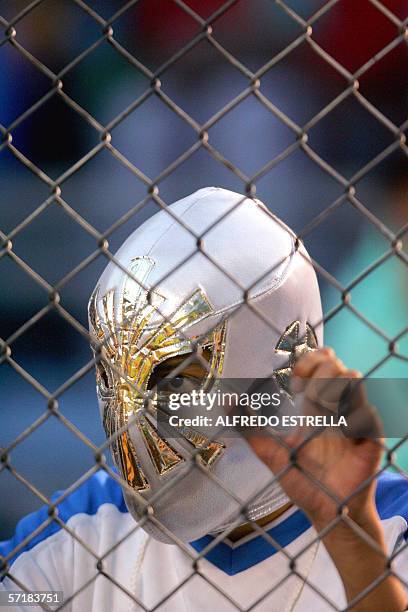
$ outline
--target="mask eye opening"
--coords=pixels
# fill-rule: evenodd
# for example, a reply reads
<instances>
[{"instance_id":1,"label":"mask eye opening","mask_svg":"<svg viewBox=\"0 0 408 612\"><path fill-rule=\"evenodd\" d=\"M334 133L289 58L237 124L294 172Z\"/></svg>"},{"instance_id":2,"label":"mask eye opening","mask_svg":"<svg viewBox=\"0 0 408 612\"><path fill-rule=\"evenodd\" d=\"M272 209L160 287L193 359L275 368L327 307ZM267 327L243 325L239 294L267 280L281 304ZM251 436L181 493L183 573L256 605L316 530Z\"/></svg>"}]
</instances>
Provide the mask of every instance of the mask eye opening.
<instances>
[{"instance_id":1,"label":"mask eye opening","mask_svg":"<svg viewBox=\"0 0 408 612\"><path fill-rule=\"evenodd\" d=\"M155 365L148 382L148 390L152 389L162 380L172 377L172 374L177 368L178 372L174 377L174 379L182 379L183 377L204 379L207 374L207 368L202 364L202 360L196 359L197 351L181 355L170 357ZM207 361L210 359L210 353L206 350L204 354L200 351L200 355Z\"/></svg>"}]
</instances>

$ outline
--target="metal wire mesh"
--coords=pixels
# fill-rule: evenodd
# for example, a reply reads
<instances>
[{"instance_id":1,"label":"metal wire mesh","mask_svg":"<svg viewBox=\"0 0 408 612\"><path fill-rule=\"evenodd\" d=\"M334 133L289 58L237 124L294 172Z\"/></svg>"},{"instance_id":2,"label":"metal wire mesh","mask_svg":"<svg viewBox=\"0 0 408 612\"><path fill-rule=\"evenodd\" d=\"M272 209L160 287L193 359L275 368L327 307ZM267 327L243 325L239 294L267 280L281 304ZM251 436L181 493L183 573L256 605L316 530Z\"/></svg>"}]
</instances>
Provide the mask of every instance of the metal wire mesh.
<instances>
[{"instance_id":1,"label":"metal wire mesh","mask_svg":"<svg viewBox=\"0 0 408 612\"><path fill-rule=\"evenodd\" d=\"M126 15L140 0L131 0L120 6L109 18L103 17L90 1L72 0L71 4L85 13L96 24L99 34L92 44L84 49L59 71L52 70L19 41L19 24L45 0L33 0L10 18L0 17L2 32L0 46L9 45L47 79L47 91L9 125L0 125L1 139L0 150L6 150L29 172L45 185L48 195L29 215L6 234L0 231L1 244L0 258L7 258L49 296L49 303L6 338L0 339L1 363L7 364L45 399L46 410L2 450L0 472L7 471L49 508L48 518L6 558L2 560L2 573L13 579L9 559L54 521L89 552L89 561L95 568L93 580L102 575L111 582L112 588L121 590L143 610L146 606L105 569L105 561L122 542L117 542L101 559L58 515L57 506L97 470L105 470L115 481L122 481L105 460L104 454L112 439L100 446L94 444L59 408L59 399L95 366L95 359L91 359L54 391L50 391L13 358L13 344L50 312L55 312L88 341L88 331L66 308L60 294L64 287L93 263L100 255L122 267L110 250L108 239L112 233L123 226L139 211L152 202L165 211L168 206L161 195L161 184L199 150L205 150L217 164L222 165L239 179L243 195L255 197L258 182L286 159L299 151L340 186L343 193L298 231L298 237L304 239L344 205L349 205L384 237L388 245L387 251L364 269L345 287L317 261L312 262L319 275L338 292L342 302L325 314L325 322L335 317L343 310L348 310L388 344L388 351L365 375L370 376L391 357L406 361L406 356L399 352L398 343L408 332L408 326L391 336L351 303L351 296L356 287L388 261L396 258L406 267L408 255L403 248L403 239L408 230L408 223L394 232L362 201L357 192L357 184L397 151L407 156L406 132L408 119L398 126L360 91L360 81L368 71L400 45L408 42L408 18L402 19L379 0L370 0L370 4L394 27L394 37L354 72L349 70L314 40L314 27L338 5L340 0L327 1L306 20L288 2L276 0L273 4L298 26L299 34L254 72L217 40L217 22L239 2L232 0L224 3L205 19L184 0L174 0L174 4L193 21L198 32L153 71L115 38L115 23ZM53 501L13 465L13 453L18 446L49 419L56 419L95 455L95 465ZM74 113L80 116L97 135L99 142L56 178L52 178L13 142L13 133L53 97L57 97ZM173 113L190 127L195 136L194 143L154 177L148 176L116 147L113 130L152 97L156 97ZM150 83L142 93L105 125L64 91L64 81L72 70L94 53L103 44L107 44ZM103 151L112 156L144 184L145 196L103 232L97 230L64 196L64 184ZM206 121L200 123L166 92L165 79L167 72L188 53L203 42L242 76L246 83L244 88ZM343 83L342 90L302 126L290 118L283 108L278 108L262 91L262 80L266 74L297 50L305 47L340 76ZM391 135L393 141L348 178L312 148L308 137L309 131L350 97ZM293 136L291 144L274 156L253 174L248 175L226 157L212 142L209 131L249 97L256 98L271 116L286 126ZM54 284L48 282L13 249L13 240L50 207L58 207L93 240L94 250ZM327 609L338 609L324 594L299 573L294 559L256 522L252 522L256 532L288 558L288 573L284 580L275 585L254 604L253 609L294 573L302 579L327 603ZM173 535L168 534L191 559L191 574L177 587L181 589L192 577L199 576L208 582L209 578L200 571L200 559L228 533L223 533L200 553L194 553ZM329 529L343 520L370 544L370 539L341 511ZM388 453L385 468L392 466L402 473L395 460L394 453L405 441L405 436ZM211 583L229 603L241 609L217 584ZM87 581L78 592L72 594L61 608L67 608L75 597L89 585ZM201 246L202 236L195 236L198 250L205 253ZM191 469L203 469L200 463L191 461ZM231 275L216 262L211 262L218 267L231 279ZM172 596L172 592L155 607L160 607ZM156 518L147 514L140 524ZM356 602L350 602L346 609L351 609ZM215 477L209 472L207 476L216 482ZM368 588L374 589L380 578ZM289 465L287 469L299 469ZM135 525L133 532L141 527Z\"/></svg>"}]
</instances>

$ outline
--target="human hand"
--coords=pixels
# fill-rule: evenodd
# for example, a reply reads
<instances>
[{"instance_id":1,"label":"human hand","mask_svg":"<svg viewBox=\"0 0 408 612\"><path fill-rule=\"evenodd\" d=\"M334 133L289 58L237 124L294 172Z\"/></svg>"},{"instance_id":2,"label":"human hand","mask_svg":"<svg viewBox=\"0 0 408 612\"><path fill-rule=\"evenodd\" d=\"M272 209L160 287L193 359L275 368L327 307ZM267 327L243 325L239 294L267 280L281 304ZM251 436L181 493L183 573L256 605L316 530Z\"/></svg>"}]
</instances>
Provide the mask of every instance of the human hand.
<instances>
[{"instance_id":1,"label":"human hand","mask_svg":"<svg viewBox=\"0 0 408 612\"><path fill-rule=\"evenodd\" d=\"M281 475L280 483L292 501L306 513L315 525L322 528L335 518L341 505L346 504L350 516L359 523L366 523L375 511L374 493L376 484L373 477L378 470L382 453L382 439L346 437L339 431L326 431L314 432L310 429L301 428L293 434L282 436L266 434L249 435L248 441L258 457L268 465L274 474ZM310 414L314 405L316 414L319 410L318 403L336 408L341 394L350 380L361 376L357 371L347 369L330 348L324 348L307 354L299 359L293 370L292 389L297 397L304 403L305 413ZM353 419L372 416L372 409L368 404L361 384L353 397Z\"/></svg>"}]
</instances>

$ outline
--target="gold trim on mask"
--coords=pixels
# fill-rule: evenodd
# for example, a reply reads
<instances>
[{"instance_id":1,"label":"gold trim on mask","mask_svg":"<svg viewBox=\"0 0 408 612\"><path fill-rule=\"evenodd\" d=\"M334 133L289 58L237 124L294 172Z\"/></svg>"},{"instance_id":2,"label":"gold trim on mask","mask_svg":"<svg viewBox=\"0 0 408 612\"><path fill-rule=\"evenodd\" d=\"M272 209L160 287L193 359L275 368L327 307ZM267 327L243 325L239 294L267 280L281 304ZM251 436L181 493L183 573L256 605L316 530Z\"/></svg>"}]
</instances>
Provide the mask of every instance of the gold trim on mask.
<instances>
[{"instance_id":1,"label":"gold trim on mask","mask_svg":"<svg viewBox=\"0 0 408 612\"><path fill-rule=\"evenodd\" d=\"M202 349L207 349L210 355L208 373L203 383L204 388L208 388L222 372L225 348L226 323L221 324L202 341L187 338L181 333L213 312L211 304L203 291L199 288L165 320L160 314L159 307L166 299L156 292L145 289L146 280L155 264L151 257L136 257L131 261L130 272L137 282L128 275L123 284L118 306L115 300L115 290L110 290L100 298L98 286L91 297L89 304L89 319L93 333L99 345L104 347L103 357L96 365L96 378L98 395L104 403L103 424L107 438L114 437L111 445L115 462L129 486L139 491L147 490L150 486L126 427L131 416L138 415L135 423L157 474L162 476L185 460L158 432L143 409L145 393L148 389L149 380L155 366L168 358L192 352L195 344ZM199 457L206 466L211 466L224 450L224 446L191 429L182 427L177 430L184 440L196 449L200 450ZM116 435L124 427L124 432Z\"/></svg>"}]
</instances>

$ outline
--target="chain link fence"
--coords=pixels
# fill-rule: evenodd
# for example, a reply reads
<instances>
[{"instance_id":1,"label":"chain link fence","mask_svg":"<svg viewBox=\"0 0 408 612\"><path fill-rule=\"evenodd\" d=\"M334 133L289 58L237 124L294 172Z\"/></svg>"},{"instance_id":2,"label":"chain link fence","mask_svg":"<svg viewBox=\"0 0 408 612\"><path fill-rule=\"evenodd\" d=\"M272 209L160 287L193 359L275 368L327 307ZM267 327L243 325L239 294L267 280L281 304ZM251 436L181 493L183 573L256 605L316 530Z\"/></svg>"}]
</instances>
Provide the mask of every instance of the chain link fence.
<instances>
[{"instance_id":1,"label":"chain link fence","mask_svg":"<svg viewBox=\"0 0 408 612\"><path fill-rule=\"evenodd\" d=\"M319 256L319 248L313 258L313 264L322 284L336 294L336 300L325 311L324 320L327 324L347 312L381 341L383 349L380 358L373 363L368 360L363 374L368 377L373 376L392 359L405 366L408 358L400 348L408 333L408 326L404 324L396 333L391 333L371 318L369 313L355 305L352 298L360 286L365 287L366 280L392 261L397 261L402 270L401 278L405 278L408 256L403 244L408 228L406 217L395 222L380 209L373 207L364 188L359 188L366 178L381 173L384 166L390 182L394 180L393 165L386 164L398 154L398 175L394 182L402 181L407 167L407 154L406 131L408 127L408 119L391 118L382 104L364 94L361 85L367 75L397 50L405 52L408 39L408 17L390 3L370 0L360 8L354 7L355 17L365 21L367 15L374 14L391 33L389 39L361 62L356 69L351 69L349 63L336 59L336 54L327 50L330 46L320 44L314 32L334 14L334 31L340 28L339 13L335 13L344 4L341 0L331 0L320 4L319 8L313 3L313 11L308 9L308 2L302 7L299 3L279 0L271 0L256 7L251 4L245 17L257 20L256 10L262 11L263 18L271 10L288 24L288 37L281 48L268 47L268 37L273 37L275 32L273 20L268 23L258 24L261 42L258 41L261 51L256 62L244 60L246 56L239 53L241 37L245 38L245 20L238 20L238 6L250 3L234 1L210 3L206 9L192 2L177 0L160 5L165 12L162 19L170 18L160 31L151 34L154 44L167 28L171 29L167 43L161 47L162 54L155 57L157 68L151 69L148 56L141 58L138 52L123 42L122 29L129 21L138 7L154 4L153 0L131 0L125 3L117 2L86 2L82 0L68 0L57 9L55 3L36 0L32 2L1 2L0 7L0 21L1 29L0 48L11 48L18 61L30 67L31 72L44 80L42 92L37 98L35 90L29 104L9 122L0 125L1 138L0 151L13 161L13 168L18 167L18 178L30 172L46 194L38 205L31 203L31 211L6 231L0 231L1 246L0 260L7 261L11 270L16 271L29 278L34 292L39 288L48 301L0 339L1 354L0 363L3 371L7 366L37 394L41 397L43 411L34 419L24 426L18 423L18 406L13 404L13 398L5 396L5 402L10 402L19 433L1 447L1 476L10 475L7 486L12 488L12 482L18 481L22 487L19 491L31 492L38 505L45 504L49 510L47 518L38 529L22 541L6 558L2 558L2 574L14 579L9 560L51 524L55 524L68 533L89 553L89 562L96 568L92 582L102 575L111 582L112 588L121 590L129 598L129 606L133 603L146 610L144 603L122 585L117 577L106 571L106 560L123 542L117 542L101 559L58 515L57 506L98 470L103 470L116 481L122 482L105 457L112 439L102 443L95 443L83 432L79 422L65 414L61 404L64 396L84 379L90 386L96 361L90 357L53 390L43 383L40 378L30 372L14 354L14 346L27 335L51 313L55 314L82 337L82 343L88 347L89 335L85 320L86 302L81 298L77 312L64 302L64 289L77 279L88 275L89 287L95 284L97 278L91 266L98 260L103 268L109 261L118 263L113 254L111 239L117 232L118 238L129 233L128 227L140 212L149 216L153 204L155 210L166 209L171 200L166 197L166 181L175 175L179 197L185 195L184 186L180 186L180 171L195 155L204 152L213 166L222 167L225 175L232 176L237 191L252 198L259 193L259 183L273 175L277 182L284 180L279 174L275 175L286 161L298 155L307 160L308 168L316 168L321 176L329 179L328 196L319 210L312 209L312 214L306 219L302 211L295 209L292 214L300 220L296 229L297 236L307 243L308 238L320 231L324 234L326 225L341 209L353 210L354 221L346 223L345 233L354 231L349 225L370 227L386 246L380 252L363 261L358 272L345 283L339 281L334 268L329 270ZM68 478L64 492L52 500L23 469L17 468L13 457L35 433L51 420L56 420L62 428L68 429L78 442L89 450L94 458L94 464L73 481ZM71 156L67 167L55 173L48 171L49 164L33 159L29 148L19 145L19 139L13 136L28 123L35 123L37 115L49 102L55 99L71 112L72 116L78 117L97 141L73 161ZM146 106L154 99L165 107L172 117L176 117L179 125L187 126L191 141L186 147L182 137L182 149L157 172L150 173L142 170L143 164L132 160L130 139L138 136L130 132L126 134L128 148L123 148L115 142L116 131L130 116ZM89 109L89 105L67 90L66 83L75 70L85 64L102 48L106 48L127 65L127 74L136 75L140 80L137 95L129 94L130 101L122 106L109 121L99 120ZM30 263L30 255L24 257L19 254L18 238L49 211L59 208L72 223L69 249L74 250L76 232L86 235L93 248L74 265L64 262L65 273L55 282L51 282ZM92 204L92 214L81 214L74 197L65 194L65 188L71 179L82 173L95 160L102 156L111 156L116 162L136 179L143 194L136 203L126 204L126 210L118 216L115 204L110 205L111 213L115 216L104 230L97 229L105 220L103 209L98 206L98 196ZM217 139L217 128L237 109L245 105L248 100L255 100L265 114L265 126L270 122L283 127L290 136L285 146L279 147L253 171L248 172L224 151L222 137ZM368 131L382 130L387 136L387 143L375 151L368 139L367 147L369 160L356 157L359 163L347 174L343 161L336 164L336 156L327 158L312 145L310 134L335 112L343 113L341 105L350 101L357 106L357 115L362 109L371 122ZM263 84L271 73L282 66L283 81L291 78L292 73L285 63L298 53L307 55L312 59L308 69L312 71L313 61L322 71L324 81L326 68L341 84L333 96L333 90L327 90L327 97L322 105L317 99L318 111L310 113L306 121L294 120L286 108L284 98L282 104L275 104L274 96L264 93ZM199 63L205 88L211 92L213 87L216 109L204 121L198 120L189 103L187 111L183 103L183 80L178 91L173 87L170 76L170 86L166 88L166 80L174 67L180 65L188 55L200 47L202 57L211 56L210 64ZM88 34L84 35L85 43L80 50L76 47L73 56L63 62L63 66L57 68L52 46L58 37L64 38L63 34L65 17L68 31L70 26L69 17L72 11L86 17L96 32L90 45ZM54 9L62 20L51 24L41 45L33 45L39 52L33 51L28 28L32 28L46 18L44 13L37 17L37 11L43 5L52 13ZM190 548L172 535L172 539L191 557L191 574L179 586L180 590L193 577L199 575L208 582L209 578L200 571L200 559L220 542L226 533L219 535L202 553L193 553ZM230 96L228 82L225 89L228 95L220 95L222 102L218 104L214 62L220 61L240 77L238 88L234 80ZM288 573L285 580L293 574L304 580L296 565L296 558L292 558L262 527L253 521L253 528L271 545L281 550L288 560ZM394 454L402 449L407 436L393 442L387 450L386 460L381 470L391 467L401 473L406 473ZM102 70L107 80L109 91L122 86L106 64ZM161 22L155 12L161 10L158 5L148 9L144 24ZM190 25L184 29L178 29L171 17L171 11L175 11ZM337 609L326 595L305 579L307 584L327 603L327 609ZM221 40L227 30L238 30L237 37L238 42L231 44L227 35L225 45ZM89 586L88 581L58 609L68 609L75 597ZM253 604L252 609L264 601L271 592L282 587L281 583L274 585ZM322 248L334 249L334 261L341 256L340 242L329 245L324 243ZM212 587L218 590L225 601L241 609L217 584L212 583ZM48 237L36 235L35 250L41 251ZM360 142L368 137L357 132L352 145L358 148ZM194 66L181 73L184 79L193 79ZM79 28L69 32L68 36L80 38L84 31ZM334 148L341 146L342 133L334 136ZM82 87L93 90L94 84L91 77L88 82L82 81ZM11 205L12 201L8 195L0 205L5 209ZM47 138L43 131L47 125L46 119L41 130L37 133L36 138ZM159 119L153 110L149 116L152 125ZM159 609L172 596L172 592L154 608ZM407 93L402 90L394 92L397 98L405 98ZM48 334L58 333L58 327L47 327ZM339 516L337 520L348 521L353 529L353 523L345 516ZM305 98L305 104L313 108L312 98ZM155 519L147 514L140 524ZM233 14L232 21L223 22L229 14ZM192 469L198 469L199 464L192 460ZM8 72L4 77L10 81L14 76ZM318 87L311 74L312 89ZM201 236L195 236L199 251ZM140 145L142 151L149 146L147 142ZM116 198L121 200L120 183ZM25 585L16 580L17 586L24 589ZM223 36L217 36L219 23ZM24 83L18 82L16 86L24 89ZM172 138L177 140L177 133L173 130ZM274 210L273 202L266 201L268 205ZM59 40L60 47L69 43ZM290 180L296 181L299 177L295 175ZM25 25L32 16L30 26ZM95 411L91 418L98 418ZM332 192L337 195L330 200ZM230 277L227 269L222 271ZM48 227L47 231L53 232L53 228ZM375 587L380 579L370 586ZM8 297L13 301L13 293ZM58 369L58 359L54 366ZM359 533L369 541L369 537ZM294 96L291 91L291 104ZM102 221L97 218L100 212ZM209 479L214 477L208 472ZM257 41L251 41L255 47ZM149 154L155 156L149 148ZM243 287L243 299L246 294Z\"/></svg>"}]
</instances>

